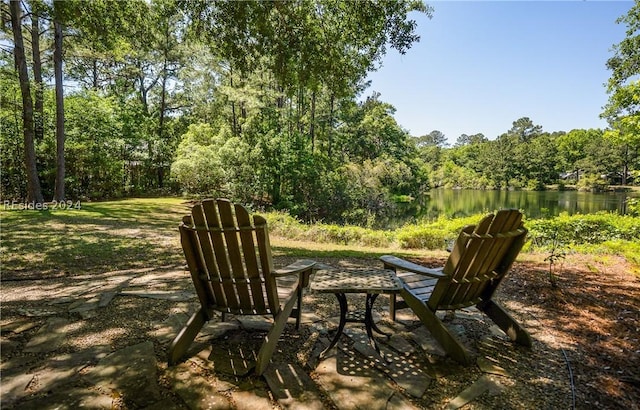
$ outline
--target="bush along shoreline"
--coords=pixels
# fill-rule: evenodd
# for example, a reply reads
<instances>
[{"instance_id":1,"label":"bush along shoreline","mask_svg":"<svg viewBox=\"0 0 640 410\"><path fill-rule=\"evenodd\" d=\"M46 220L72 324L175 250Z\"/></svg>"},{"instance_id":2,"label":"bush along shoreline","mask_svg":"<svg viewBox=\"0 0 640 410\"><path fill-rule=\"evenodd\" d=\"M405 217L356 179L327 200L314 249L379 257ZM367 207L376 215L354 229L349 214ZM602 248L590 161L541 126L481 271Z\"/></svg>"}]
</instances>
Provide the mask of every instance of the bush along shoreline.
<instances>
[{"instance_id":1,"label":"bush along shoreline","mask_svg":"<svg viewBox=\"0 0 640 410\"><path fill-rule=\"evenodd\" d=\"M285 239L370 247L386 247L404 249L425 249L430 250L445 249L448 243L456 237L463 226L470 224L474 224L481 219L484 214L452 219L444 217L415 224L408 224L395 230L388 231L345 225L336 225L319 223L308 225L283 212L264 213L272 234ZM545 252L560 246L575 252L621 254L634 263L640 264L640 217L632 215L623 215L602 212L594 214L577 214L571 215L564 213L552 218L525 220L525 225L529 231L528 240L524 250Z\"/></svg>"}]
</instances>

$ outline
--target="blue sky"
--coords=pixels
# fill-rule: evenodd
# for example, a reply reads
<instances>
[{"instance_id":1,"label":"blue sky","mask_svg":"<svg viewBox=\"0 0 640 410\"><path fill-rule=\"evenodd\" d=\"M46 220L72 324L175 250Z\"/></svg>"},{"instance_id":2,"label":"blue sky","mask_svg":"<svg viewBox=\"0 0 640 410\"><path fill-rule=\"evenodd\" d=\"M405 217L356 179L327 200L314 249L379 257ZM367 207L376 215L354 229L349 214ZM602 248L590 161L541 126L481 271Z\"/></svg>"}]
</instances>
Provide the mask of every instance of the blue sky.
<instances>
[{"instance_id":1,"label":"blue sky","mask_svg":"<svg viewBox=\"0 0 640 410\"><path fill-rule=\"evenodd\" d=\"M403 55L389 49L379 70L369 75L371 84L363 96L369 95L374 91L381 93L380 99L393 105L397 122L414 136L420 136L435 130L443 132L451 144L462 134L482 133L490 140L511 129L513 121L526 116L546 131L569 131L576 128L606 128L607 123L598 117L608 99L605 86L611 72L606 68L606 60L613 55L611 49L625 37L625 25L615 23L617 18L627 13L634 2L627 1L426 1L434 10L432 20L420 14L412 15L418 23L417 32L422 39Z\"/></svg>"}]
</instances>

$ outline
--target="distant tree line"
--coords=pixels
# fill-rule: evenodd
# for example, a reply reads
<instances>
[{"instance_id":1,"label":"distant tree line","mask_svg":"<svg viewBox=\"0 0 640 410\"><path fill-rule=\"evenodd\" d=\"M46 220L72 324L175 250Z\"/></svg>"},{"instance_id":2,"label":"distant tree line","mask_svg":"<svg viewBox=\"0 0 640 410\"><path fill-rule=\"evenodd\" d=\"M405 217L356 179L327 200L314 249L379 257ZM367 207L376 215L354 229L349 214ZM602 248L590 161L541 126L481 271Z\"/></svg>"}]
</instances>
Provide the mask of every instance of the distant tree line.
<instances>
[{"instance_id":1,"label":"distant tree line","mask_svg":"<svg viewBox=\"0 0 640 410\"><path fill-rule=\"evenodd\" d=\"M540 189L558 182L562 172L586 187L596 187L602 175L636 175L639 170L637 112L619 93L633 93L638 83L629 83L622 72L609 86L613 97L604 115L610 120L611 129L546 133L528 118L517 119L510 130L491 140L480 134L460 136L454 146L446 146L446 137L438 130L421 137L410 136L394 118L395 109L375 93L365 96L367 74L376 69L389 48L404 54L419 39L408 13L416 11L431 16L431 8L419 1L389 2L360 2L329 0L303 0L292 2L183 2L174 0L10 1L1 2L2 24L0 67L0 153L2 198L39 202L49 198L93 200L139 195L184 194L195 196L225 196L258 208L284 209L305 221L369 224L392 211L395 203L438 186L486 189ZM608 64L618 67L628 58L622 45Z\"/></svg>"},{"instance_id":2,"label":"distant tree line","mask_svg":"<svg viewBox=\"0 0 640 410\"><path fill-rule=\"evenodd\" d=\"M481 134L461 135L453 146L448 146L438 130L418 139L422 158L428 163L431 186L439 187L475 189L512 189L543 190L552 185L558 185L561 190L569 185L583 190L598 191L606 189L610 185L626 185L638 180L640 166L638 154L640 146L621 143L611 137L610 132L599 129L577 129L566 132L544 132L541 126L535 124L526 116L513 122L513 127L491 141Z\"/></svg>"}]
</instances>

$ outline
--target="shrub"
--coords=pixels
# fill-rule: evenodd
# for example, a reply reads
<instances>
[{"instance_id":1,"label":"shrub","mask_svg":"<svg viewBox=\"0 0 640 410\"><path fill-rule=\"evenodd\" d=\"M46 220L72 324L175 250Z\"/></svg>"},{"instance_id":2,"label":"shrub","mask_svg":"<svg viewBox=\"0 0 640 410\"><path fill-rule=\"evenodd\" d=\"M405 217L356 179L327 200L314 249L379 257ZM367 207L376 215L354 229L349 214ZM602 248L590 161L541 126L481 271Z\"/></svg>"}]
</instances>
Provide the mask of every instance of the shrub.
<instances>
[{"instance_id":1,"label":"shrub","mask_svg":"<svg viewBox=\"0 0 640 410\"><path fill-rule=\"evenodd\" d=\"M610 213L602 213L583 215L569 215L564 213L555 218L534 220L527 224L534 247L544 248L546 239L557 233L558 241L569 244L591 244L600 243L611 240L640 240L640 218L629 216L622 216Z\"/></svg>"},{"instance_id":2,"label":"shrub","mask_svg":"<svg viewBox=\"0 0 640 410\"><path fill-rule=\"evenodd\" d=\"M608 187L608 182L596 175L586 175L579 180L576 185L577 189L581 191L596 192L601 192L605 191Z\"/></svg>"},{"instance_id":3,"label":"shrub","mask_svg":"<svg viewBox=\"0 0 640 410\"><path fill-rule=\"evenodd\" d=\"M267 221L270 233L283 238L294 239L301 239L309 228L309 227L287 213L285 212L270 212L262 215Z\"/></svg>"},{"instance_id":4,"label":"shrub","mask_svg":"<svg viewBox=\"0 0 640 410\"><path fill-rule=\"evenodd\" d=\"M394 236L392 232L371 229L348 225L344 226L317 223L312 225L307 225L284 212L271 212L263 215L267 220L270 232L276 236L289 239L325 243L333 243L347 245L358 245L372 247L390 247L394 240Z\"/></svg>"},{"instance_id":5,"label":"shrub","mask_svg":"<svg viewBox=\"0 0 640 410\"><path fill-rule=\"evenodd\" d=\"M449 219L443 216L433 221L423 221L418 224L406 225L396 232L396 240L402 248L442 249L446 246L447 242L455 239L464 226L477 223L481 219L483 215L474 215L469 217Z\"/></svg>"},{"instance_id":6,"label":"shrub","mask_svg":"<svg viewBox=\"0 0 640 410\"><path fill-rule=\"evenodd\" d=\"M565 213L553 218L530 220L525 221L525 225L529 231L528 240L525 246L525 251L534 250L549 252L550 275L553 279L553 272L568 250L591 253L607 251L623 255L634 264L640 260L640 218L631 216L623 216L611 213L603 213L583 215L569 215ZM433 220L424 220L417 224L406 225L394 231L385 231L346 225L334 225L318 223L313 225L306 225L285 212L271 212L264 215L268 222L272 233L277 236L294 240L372 247L389 247L396 246L406 249L444 249L450 241L454 240L464 226L478 223L485 214L479 214L467 217L450 219L443 216Z\"/></svg>"},{"instance_id":7,"label":"shrub","mask_svg":"<svg viewBox=\"0 0 640 410\"><path fill-rule=\"evenodd\" d=\"M637 217L640 216L640 198L637 198L627 197L625 202L626 204L626 210L628 215Z\"/></svg>"},{"instance_id":8,"label":"shrub","mask_svg":"<svg viewBox=\"0 0 640 410\"><path fill-rule=\"evenodd\" d=\"M309 230L305 232L306 239L318 242L331 243L336 243L346 245L356 245L376 247L385 247L390 246L393 240L393 236L389 233L384 231L365 228L354 226L344 226L321 224L314 224Z\"/></svg>"},{"instance_id":9,"label":"shrub","mask_svg":"<svg viewBox=\"0 0 640 410\"><path fill-rule=\"evenodd\" d=\"M396 237L401 248L410 249L443 249L446 245L446 240L445 238L449 236L448 232L441 229L426 225L412 225L401 228Z\"/></svg>"},{"instance_id":10,"label":"shrub","mask_svg":"<svg viewBox=\"0 0 640 410\"><path fill-rule=\"evenodd\" d=\"M530 191L541 191L545 190L545 186L543 182L537 179L531 179L526 182L526 189Z\"/></svg>"}]
</instances>

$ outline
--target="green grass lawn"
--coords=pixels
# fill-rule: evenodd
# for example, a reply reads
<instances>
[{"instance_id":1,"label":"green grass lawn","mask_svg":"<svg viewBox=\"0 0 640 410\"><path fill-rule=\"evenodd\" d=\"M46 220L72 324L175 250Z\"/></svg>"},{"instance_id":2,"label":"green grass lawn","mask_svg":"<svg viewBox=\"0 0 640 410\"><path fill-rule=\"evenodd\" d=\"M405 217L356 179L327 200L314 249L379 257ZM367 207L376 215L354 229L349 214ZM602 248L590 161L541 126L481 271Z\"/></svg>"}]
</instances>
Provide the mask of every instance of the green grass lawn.
<instances>
[{"instance_id":1,"label":"green grass lawn","mask_svg":"<svg viewBox=\"0 0 640 410\"><path fill-rule=\"evenodd\" d=\"M50 209L45 211L10 209L1 209L0 214L2 229L2 269L3 279L10 277L39 277L86 274L117 270L183 263L177 228L183 214L189 210L184 200L175 198L133 199L109 202L82 203L80 209Z\"/></svg>"},{"instance_id":2,"label":"green grass lawn","mask_svg":"<svg viewBox=\"0 0 640 410\"><path fill-rule=\"evenodd\" d=\"M189 202L179 198L154 198L150 199L131 199L107 202L82 203L80 209L49 209L45 211L13 209L0 209L1 233L1 263L3 280L14 279L41 278L65 275L78 275L141 268L185 265L179 239L178 226L182 217L189 211ZM288 240L272 236L274 255L304 258L319 257L349 257L376 258L389 250L354 246Z\"/></svg>"},{"instance_id":3,"label":"green grass lawn","mask_svg":"<svg viewBox=\"0 0 640 410\"><path fill-rule=\"evenodd\" d=\"M0 210L1 236L1 267L3 280L98 273L129 269L185 265L179 241L178 226L183 215L188 212L190 204L182 198L153 198L149 199L131 199L107 202L82 203L80 209L22 210L4 206ZM289 217L274 213L266 215L270 225L274 255L302 258L376 258L387 252L406 257L425 255L426 249L406 249L402 247L402 235L424 236L439 245L440 249L430 249L430 253L442 252L445 243L441 231L448 235L458 231L461 223L473 223L467 220L435 221L432 225L405 228L392 232L375 231L362 228L330 225L305 226ZM551 222L563 226L563 231L575 231L579 228L597 237L601 225L609 231L616 227L612 235L625 239L607 241L592 245L573 246L570 250L593 254L621 254L637 266L640 262L640 245L635 237L640 230L640 219L612 216L563 217ZM545 221L527 221L532 234L547 226ZM297 237L286 236L296 231Z\"/></svg>"}]
</instances>

